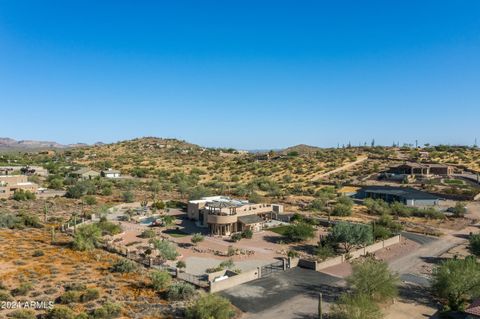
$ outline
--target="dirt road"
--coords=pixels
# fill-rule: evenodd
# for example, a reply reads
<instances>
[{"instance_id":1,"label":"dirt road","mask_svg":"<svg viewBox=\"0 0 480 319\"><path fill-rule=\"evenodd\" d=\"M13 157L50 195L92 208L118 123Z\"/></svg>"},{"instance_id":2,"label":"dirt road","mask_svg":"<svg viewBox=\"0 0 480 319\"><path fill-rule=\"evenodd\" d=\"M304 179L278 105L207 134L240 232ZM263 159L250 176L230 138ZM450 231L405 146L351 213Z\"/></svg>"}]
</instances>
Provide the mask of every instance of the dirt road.
<instances>
[{"instance_id":1,"label":"dirt road","mask_svg":"<svg viewBox=\"0 0 480 319\"><path fill-rule=\"evenodd\" d=\"M352 167L361 163L367 160L368 158L368 156L360 156L354 162L348 163L331 171L325 173L321 173L316 175L311 178L311 180L315 180L326 177L332 174L333 174L352 168Z\"/></svg>"}]
</instances>

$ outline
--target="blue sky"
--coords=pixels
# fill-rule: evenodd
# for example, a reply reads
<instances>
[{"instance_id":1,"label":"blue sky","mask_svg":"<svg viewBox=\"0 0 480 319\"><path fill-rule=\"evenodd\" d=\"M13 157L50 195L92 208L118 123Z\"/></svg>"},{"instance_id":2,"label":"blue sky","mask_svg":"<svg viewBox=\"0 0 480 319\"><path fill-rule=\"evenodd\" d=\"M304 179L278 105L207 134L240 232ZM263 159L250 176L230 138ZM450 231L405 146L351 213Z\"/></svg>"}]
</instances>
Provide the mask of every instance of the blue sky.
<instances>
[{"instance_id":1,"label":"blue sky","mask_svg":"<svg viewBox=\"0 0 480 319\"><path fill-rule=\"evenodd\" d=\"M229 146L246 149L268 149L303 143L321 146L334 146L350 142L355 145L374 139L379 143L391 145L393 141L402 143L471 144L480 136L480 1L278 1L26 1L0 0L0 136L22 139L54 140L64 143L105 141L109 142L143 136L175 137L206 146Z\"/></svg>"}]
</instances>

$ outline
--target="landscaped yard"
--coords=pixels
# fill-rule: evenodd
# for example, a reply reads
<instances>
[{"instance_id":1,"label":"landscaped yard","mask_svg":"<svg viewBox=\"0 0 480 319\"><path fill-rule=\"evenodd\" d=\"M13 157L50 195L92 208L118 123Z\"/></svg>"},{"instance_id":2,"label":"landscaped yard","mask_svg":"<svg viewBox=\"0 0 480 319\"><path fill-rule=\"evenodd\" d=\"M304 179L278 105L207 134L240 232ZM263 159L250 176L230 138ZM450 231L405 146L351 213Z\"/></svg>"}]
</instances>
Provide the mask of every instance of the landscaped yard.
<instances>
[{"instance_id":1,"label":"landscaped yard","mask_svg":"<svg viewBox=\"0 0 480 319\"><path fill-rule=\"evenodd\" d=\"M183 230L175 229L168 229L170 230L165 230L162 232L176 238L188 236L189 234L182 231Z\"/></svg>"},{"instance_id":2,"label":"landscaped yard","mask_svg":"<svg viewBox=\"0 0 480 319\"><path fill-rule=\"evenodd\" d=\"M285 236L285 234L289 226L287 225L283 226L280 226L266 229L268 230L276 233L280 235Z\"/></svg>"}]
</instances>

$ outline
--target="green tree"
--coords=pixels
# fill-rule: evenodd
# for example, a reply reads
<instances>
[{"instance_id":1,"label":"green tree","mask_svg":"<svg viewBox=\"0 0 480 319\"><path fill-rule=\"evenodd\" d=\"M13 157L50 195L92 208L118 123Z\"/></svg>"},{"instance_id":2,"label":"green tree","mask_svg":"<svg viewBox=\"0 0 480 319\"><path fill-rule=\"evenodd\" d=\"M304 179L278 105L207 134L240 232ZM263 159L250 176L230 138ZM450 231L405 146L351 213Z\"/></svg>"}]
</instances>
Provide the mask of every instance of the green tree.
<instances>
[{"instance_id":1,"label":"green tree","mask_svg":"<svg viewBox=\"0 0 480 319\"><path fill-rule=\"evenodd\" d=\"M342 294L337 304L333 305L331 311L329 318L336 319L381 319L383 316L378 305L373 302L368 296L361 294Z\"/></svg>"},{"instance_id":2,"label":"green tree","mask_svg":"<svg viewBox=\"0 0 480 319\"><path fill-rule=\"evenodd\" d=\"M285 236L291 241L296 242L304 241L310 239L314 237L314 229L312 225L302 222L293 225L289 225L285 232Z\"/></svg>"},{"instance_id":3,"label":"green tree","mask_svg":"<svg viewBox=\"0 0 480 319\"><path fill-rule=\"evenodd\" d=\"M475 257L468 257L464 259L452 259L445 261L434 269L432 275L432 288L436 295L452 310L462 310L465 304L465 302L474 297L480 296L480 264L477 262Z\"/></svg>"},{"instance_id":4,"label":"green tree","mask_svg":"<svg viewBox=\"0 0 480 319\"><path fill-rule=\"evenodd\" d=\"M101 236L102 232L100 228L95 224L89 224L80 226L76 229L72 246L75 250L84 251L91 250L99 246L101 242Z\"/></svg>"},{"instance_id":5,"label":"green tree","mask_svg":"<svg viewBox=\"0 0 480 319\"><path fill-rule=\"evenodd\" d=\"M364 246L369 244L373 242L373 237L371 225L356 224L344 222L339 222L333 227L332 231L329 236L330 241L337 244L342 245L345 251L348 252L355 246Z\"/></svg>"},{"instance_id":6,"label":"green tree","mask_svg":"<svg viewBox=\"0 0 480 319\"><path fill-rule=\"evenodd\" d=\"M395 298L398 294L399 277L390 271L386 262L367 257L362 263L353 263L353 271L351 276L347 278L347 281L354 293L368 296L371 299L376 302L384 302Z\"/></svg>"},{"instance_id":7,"label":"green tree","mask_svg":"<svg viewBox=\"0 0 480 319\"><path fill-rule=\"evenodd\" d=\"M222 297L215 294L204 294L192 305L186 310L186 318L191 319L229 319L235 317L235 312L230 302L226 299Z\"/></svg>"}]
</instances>

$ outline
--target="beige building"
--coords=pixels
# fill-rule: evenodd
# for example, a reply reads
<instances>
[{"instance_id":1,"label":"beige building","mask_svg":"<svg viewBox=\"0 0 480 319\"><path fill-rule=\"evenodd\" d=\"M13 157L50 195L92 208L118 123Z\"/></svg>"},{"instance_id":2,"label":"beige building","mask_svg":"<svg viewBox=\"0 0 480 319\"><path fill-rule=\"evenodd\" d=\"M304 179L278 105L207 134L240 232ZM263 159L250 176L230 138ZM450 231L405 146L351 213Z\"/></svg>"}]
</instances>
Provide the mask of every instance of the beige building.
<instances>
[{"instance_id":1,"label":"beige building","mask_svg":"<svg viewBox=\"0 0 480 319\"><path fill-rule=\"evenodd\" d=\"M25 191L29 191L33 193L37 193L38 189L38 185L34 183L28 181L28 177L24 175L0 175L0 199L7 199L13 196L16 191L21 189Z\"/></svg>"},{"instance_id":2,"label":"beige building","mask_svg":"<svg viewBox=\"0 0 480 319\"><path fill-rule=\"evenodd\" d=\"M276 204L254 204L244 200L233 199L223 196L214 196L212 197L205 197L199 200L195 200L189 201L187 210L189 218L197 221L198 226L204 227L208 227L212 235L228 236L236 232L240 232L249 229L253 231L258 231L262 229L265 221L271 220L274 215L283 212L283 206Z\"/></svg>"},{"instance_id":3,"label":"beige building","mask_svg":"<svg viewBox=\"0 0 480 319\"><path fill-rule=\"evenodd\" d=\"M100 173L93 170L89 168L81 168L81 169L74 171L70 173L70 176L77 178L86 179L93 179L101 175L100 174Z\"/></svg>"}]
</instances>

